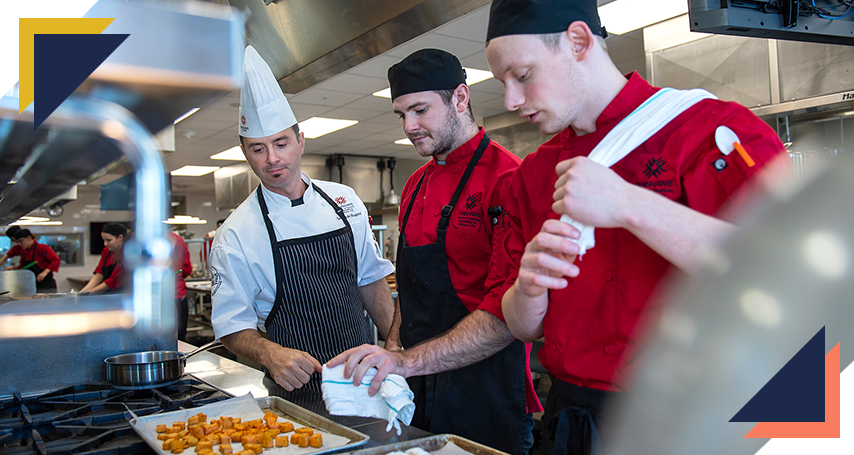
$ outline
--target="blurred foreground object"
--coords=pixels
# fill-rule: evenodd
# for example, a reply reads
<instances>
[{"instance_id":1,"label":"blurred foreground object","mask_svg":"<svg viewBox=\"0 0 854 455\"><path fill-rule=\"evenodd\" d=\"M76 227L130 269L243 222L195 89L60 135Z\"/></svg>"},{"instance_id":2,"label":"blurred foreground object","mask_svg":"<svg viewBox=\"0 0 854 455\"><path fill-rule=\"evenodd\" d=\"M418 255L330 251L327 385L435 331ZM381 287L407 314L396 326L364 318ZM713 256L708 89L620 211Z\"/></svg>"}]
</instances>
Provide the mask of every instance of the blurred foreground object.
<instances>
[{"instance_id":1,"label":"blurred foreground object","mask_svg":"<svg viewBox=\"0 0 854 455\"><path fill-rule=\"evenodd\" d=\"M658 319L647 328L646 343L639 356L632 391L625 401L609 409L615 423L606 433L615 437L604 445L612 449L608 454L755 454L769 439L744 438L755 423L733 423L729 421L822 327L826 327L825 353L841 342L841 372L854 360L854 333L851 329L854 313L851 297L854 293L854 228L854 156L840 156L789 187L789 192L778 193L775 201L756 208L754 219L740 223L746 228L720 251L710 252L708 270L696 279L680 283L665 294L667 304ZM799 390L791 390L790 404L798 407ZM823 444L833 440L804 440L810 443Z\"/></svg>"}]
</instances>

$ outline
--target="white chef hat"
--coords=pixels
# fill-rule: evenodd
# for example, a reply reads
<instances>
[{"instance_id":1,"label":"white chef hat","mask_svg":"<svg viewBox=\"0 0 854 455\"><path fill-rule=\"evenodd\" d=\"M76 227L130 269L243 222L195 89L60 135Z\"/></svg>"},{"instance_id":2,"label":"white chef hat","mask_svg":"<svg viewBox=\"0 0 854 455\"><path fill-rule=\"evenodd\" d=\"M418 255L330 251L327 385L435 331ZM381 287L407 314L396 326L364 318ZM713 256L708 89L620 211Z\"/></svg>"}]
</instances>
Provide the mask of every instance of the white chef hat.
<instances>
[{"instance_id":1,"label":"white chef hat","mask_svg":"<svg viewBox=\"0 0 854 455\"><path fill-rule=\"evenodd\" d=\"M295 125L297 121L277 81L270 68L254 48L250 45L246 47L244 58L244 75L239 108L239 135L248 138L263 138L280 132Z\"/></svg>"}]
</instances>

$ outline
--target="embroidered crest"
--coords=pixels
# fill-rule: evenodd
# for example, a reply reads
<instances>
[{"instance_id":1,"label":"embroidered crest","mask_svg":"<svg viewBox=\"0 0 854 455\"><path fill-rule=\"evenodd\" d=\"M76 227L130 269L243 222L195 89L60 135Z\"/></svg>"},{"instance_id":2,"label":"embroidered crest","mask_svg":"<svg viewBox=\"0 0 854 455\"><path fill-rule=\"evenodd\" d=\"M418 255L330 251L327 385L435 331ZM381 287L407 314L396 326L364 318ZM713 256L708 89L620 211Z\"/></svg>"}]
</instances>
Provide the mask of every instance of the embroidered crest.
<instances>
[{"instance_id":1,"label":"embroidered crest","mask_svg":"<svg viewBox=\"0 0 854 455\"><path fill-rule=\"evenodd\" d=\"M477 203L479 199L480 195L480 193L479 193L475 195L469 195L466 200L465 204L465 208L468 210L473 210L477 207Z\"/></svg>"},{"instance_id":2,"label":"embroidered crest","mask_svg":"<svg viewBox=\"0 0 854 455\"><path fill-rule=\"evenodd\" d=\"M664 170L663 166L667 163L662 158L659 157L655 158L651 158L645 165L645 169L643 173L645 177L650 178L657 178Z\"/></svg>"},{"instance_id":3,"label":"embroidered crest","mask_svg":"<svg viewBox=\"0 0 854 455\"><path fill-rule=\"evenodd\" d=\"M335 201L339 206L344 204L348 201L342 196L339 196L334 199Z\"/></svg>"},{"instance_id":4,"label":"embroidered crest","mask_svg":"<svg viewBox=\"0 0 854 455\"><path fill-rule=\"evenodd\" d=\"M215 295L217 291L222 283L222 278L215 267L211 265L210 269L211 279L211 295Z\"/></svg>"}]
</instances>

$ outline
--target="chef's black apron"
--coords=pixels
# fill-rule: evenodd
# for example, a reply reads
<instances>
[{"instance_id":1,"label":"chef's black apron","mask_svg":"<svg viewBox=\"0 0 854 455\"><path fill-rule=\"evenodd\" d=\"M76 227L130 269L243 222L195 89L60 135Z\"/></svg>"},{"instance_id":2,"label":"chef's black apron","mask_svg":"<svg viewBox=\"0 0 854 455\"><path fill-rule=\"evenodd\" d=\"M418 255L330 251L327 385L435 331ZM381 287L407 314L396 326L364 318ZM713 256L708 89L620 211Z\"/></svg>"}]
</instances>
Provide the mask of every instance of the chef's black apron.
<instances>
[{"instance_id":1,"label":"chef's black apron","mask_svg":"<svg viewBox=\"0 0 854 455\"><path fill-rule=\"evenodd\" d=\"M415 413L412 425L437 434L444 433L455 434L512 454L524 453L523 444L526 434L525 345L517 340L498 353L480 362L452 371L407 379L415 397ZM437 228L437 239L435 243L419 246L407 246L404 233L409 216L424 179L423 174L412 196L401 225L396 273L401 318L400 337L402 346L407 349L419 343L443 334L470 313L455 292L450 276L445 243L447 229L452 211L473 170L489 143L489 138L485 135L463 175L449 203L443 208Z\"/></svg>"},{"instance_id":2,"label":"chef's black apron","mask_svg":"<svg viewBox=\"0 0 854 455\"><path fill-rule=\"evenodd\" d=\"M36 288L37 292L41 291L43 293L55 293L57 290L57 286L52 271L50 271L40 283L36 278ZM45 270L38 266L35 256L35 245L32 246L32 254L30 258L25 258L23 251L21 254L21 263L22 267L34 273L36 277ZM27 265L33 263L28 268Z\"/></svg>"},{"instance_id":3,"label":"chef's black apron","mask_svg":"<svg viewBox=\"0 0 854 455\"><path fill-rule=\"evenodd\" d=\"M543 447L545 455L600 455L609 453L602 446L603 439L600 435L600 428L604 422L602 410L621 393L585 388L568 383L551 376L552 384L546 403L542 420L546 426Z\"/></svg>"},{"instance_id":4,"label":"chef's black apron","mask_svg":"<svg viewBox=\"0 0 854 455\"><path fill-rule=\"evenodd\" d=\"M311 184L315 191L332 206L336 214L344 223L344 227L327 233L307 237L277 241L260 185L257 190L257 195L271 243L277 284L276 299L265 323L267 338L285 347L309 353L322 364L348 349L373 342L373 336L360 299L358 283L358 265L352 229L342 209L336 204L317 185ZM309 382L295 392L303 389L320 392L321 375L314 372ZM278 386L269 392L287 399L290 393ZM270 380L266 380L264 384L276 384Z\"/></svg>"}]
</instances>

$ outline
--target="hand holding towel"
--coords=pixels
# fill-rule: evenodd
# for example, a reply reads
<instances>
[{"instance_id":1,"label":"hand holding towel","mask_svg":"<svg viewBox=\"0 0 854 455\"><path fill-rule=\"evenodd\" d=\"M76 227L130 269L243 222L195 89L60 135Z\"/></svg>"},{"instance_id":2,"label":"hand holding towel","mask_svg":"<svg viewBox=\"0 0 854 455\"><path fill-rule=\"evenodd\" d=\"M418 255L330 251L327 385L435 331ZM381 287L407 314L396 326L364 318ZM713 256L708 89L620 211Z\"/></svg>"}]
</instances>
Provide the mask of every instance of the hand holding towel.
<instances>
[{"instance_id":1,"label":"hand holding towel","mask_svg":"<svg viewBox=\"0 0 854 455\"><path fill-rule=\"evenodd\" d=\"M346 363L329 369L324 363L322 371L322 380L321 387L325 404L330 414L335 415L373 417L385 419L389 422L386 431L390 431L393 426L397 431L397 435L401 434L400 421L405 425L410 425L414 412L415 406L413 402L414 395L405 379L401 375L390 374L384 379L379 391L374 397L368 396L368 389L377 371L376 367L369 369L358 386L353 385L352 378L346 379L343 375Z\"/></svg>"}]
</instances>

